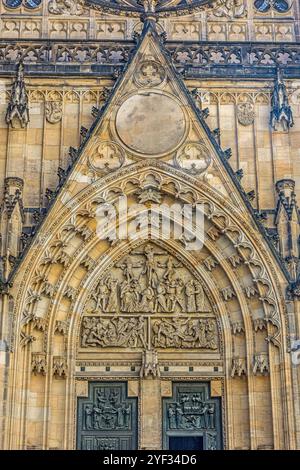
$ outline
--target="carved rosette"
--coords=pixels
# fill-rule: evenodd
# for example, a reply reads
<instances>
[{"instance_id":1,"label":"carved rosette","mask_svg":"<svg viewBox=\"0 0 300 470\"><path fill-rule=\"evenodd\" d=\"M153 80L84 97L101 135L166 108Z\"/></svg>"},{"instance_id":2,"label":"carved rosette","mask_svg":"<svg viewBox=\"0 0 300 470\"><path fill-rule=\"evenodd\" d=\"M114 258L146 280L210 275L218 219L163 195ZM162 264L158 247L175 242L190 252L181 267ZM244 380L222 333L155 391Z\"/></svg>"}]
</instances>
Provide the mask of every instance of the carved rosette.
<instances>
[{"instance_id":1,"label":"carved rosette","mask_svg":"<svg viewBox=\"0 0 300 470\"><path fill-rule=\"evenodd\" d=\"M136 84L140 87L155 87L161 85L164 81L166 77L166 73L162 65L151 57L145 58L139 65L134 75L134 79Z\"/></svg>"}]
</instances>

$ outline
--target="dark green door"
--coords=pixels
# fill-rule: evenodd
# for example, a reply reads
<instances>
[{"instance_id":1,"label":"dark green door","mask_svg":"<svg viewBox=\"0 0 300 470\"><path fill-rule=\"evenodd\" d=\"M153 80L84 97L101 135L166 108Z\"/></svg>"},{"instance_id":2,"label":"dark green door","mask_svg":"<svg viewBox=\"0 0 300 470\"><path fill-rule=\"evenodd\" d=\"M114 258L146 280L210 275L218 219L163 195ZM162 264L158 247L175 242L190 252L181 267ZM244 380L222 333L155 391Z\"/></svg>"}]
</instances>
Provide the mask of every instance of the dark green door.
<instances>
[{"instance_id":1,"label":"dark green door","mask_svg":"<svg viewBox=\"0 0 300 470\"><path fill-rule=\"evenodd\" d=\"M173 450L216 450L222 448L221 406L221 400L218 398L211 398L209 383L173 383L173 397L163 399L163 448Z\"/></svg>"},{"instance_id":2,"label":"dark green door","mask_svg":"<svg viewBox=\"0 0 300 470\"><path fill-rule=\"evenodd\" d=\"M127 383L93 382L89 384L89 398L78 398L77 425L77 448L85 450L135 450L137 447L137 398L128 398L127 393Z\"/></svg>"}]
</instances>

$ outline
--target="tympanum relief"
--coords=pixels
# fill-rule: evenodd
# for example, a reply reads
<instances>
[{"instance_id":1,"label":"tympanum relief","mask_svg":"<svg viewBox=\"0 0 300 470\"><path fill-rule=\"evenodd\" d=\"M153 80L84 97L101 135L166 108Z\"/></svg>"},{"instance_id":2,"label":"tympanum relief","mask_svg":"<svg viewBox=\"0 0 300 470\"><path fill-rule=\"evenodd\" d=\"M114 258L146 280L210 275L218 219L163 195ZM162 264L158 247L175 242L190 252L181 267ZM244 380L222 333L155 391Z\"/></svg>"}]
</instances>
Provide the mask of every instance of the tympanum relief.
<instances>
[{"instance_id":1,"label":"tympanum relief","mask_svg":"<svg viewBox=\"0 0 300 470\"><path fill-rule=\"evenodd\" d=\"M146 243L115 262L112 268L100 278L86 305L81 331L81 347L86 348L90 347L153 348L174 348L218 350L218 338L216 321L212 315L210 305L200 281L195 278L182 263L172 255L161 248L150 243Z\"/></svg>"}]
</instances>

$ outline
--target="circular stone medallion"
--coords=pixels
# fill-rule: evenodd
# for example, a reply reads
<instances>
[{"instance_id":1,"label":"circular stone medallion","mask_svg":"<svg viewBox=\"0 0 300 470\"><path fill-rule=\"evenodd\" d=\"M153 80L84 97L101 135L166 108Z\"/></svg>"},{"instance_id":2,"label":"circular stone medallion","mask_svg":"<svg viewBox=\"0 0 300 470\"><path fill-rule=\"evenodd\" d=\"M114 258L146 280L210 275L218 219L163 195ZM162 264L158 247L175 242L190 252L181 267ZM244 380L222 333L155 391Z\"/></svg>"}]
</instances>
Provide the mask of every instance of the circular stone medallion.
<instances>
[{"instance_id":1,"label":"circular stone medallion","mask_svg":"<svg viewBox=\"0 0 300 470\"><path fill-rule=\"evenodd\" d=\"M122 104L117 113L116 122L116 127L119 137L125 145L135 152L149 156L158 157L176 148L181 142L185 134L185 130L186 126L184 114L179 104L173 99L165 95L152 92L146 92L143 94L137 94L129 98Z\"/></svg>"}]
</instances>

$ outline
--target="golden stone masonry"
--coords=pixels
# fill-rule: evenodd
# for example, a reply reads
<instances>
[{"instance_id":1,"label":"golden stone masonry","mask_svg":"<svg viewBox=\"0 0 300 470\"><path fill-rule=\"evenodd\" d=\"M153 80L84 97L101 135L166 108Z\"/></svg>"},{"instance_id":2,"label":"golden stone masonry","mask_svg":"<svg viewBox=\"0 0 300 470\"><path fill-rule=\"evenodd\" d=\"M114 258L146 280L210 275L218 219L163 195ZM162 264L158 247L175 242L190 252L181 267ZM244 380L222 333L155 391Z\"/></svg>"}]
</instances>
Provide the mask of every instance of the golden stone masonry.
<instances>
[{"instance_id":1,"label":"golden stone masonry","mask_svg":"<svg viewBox=\"0 0 300 470\"><path fill-rule=\"evenodd\" d=\"M297 202L300 197L300 4L291 0L87 0L0 0L0 231L0 449L40 449L133 450L300 449L300 220ZM176 237L189 208L187 228ZM197 208L202 207L202 226L197 226ZM162 236L165 221L170 227L169 236ZM120 208L126 200L126 213Z\"/></svg>"}]
</instances>

